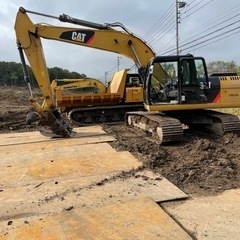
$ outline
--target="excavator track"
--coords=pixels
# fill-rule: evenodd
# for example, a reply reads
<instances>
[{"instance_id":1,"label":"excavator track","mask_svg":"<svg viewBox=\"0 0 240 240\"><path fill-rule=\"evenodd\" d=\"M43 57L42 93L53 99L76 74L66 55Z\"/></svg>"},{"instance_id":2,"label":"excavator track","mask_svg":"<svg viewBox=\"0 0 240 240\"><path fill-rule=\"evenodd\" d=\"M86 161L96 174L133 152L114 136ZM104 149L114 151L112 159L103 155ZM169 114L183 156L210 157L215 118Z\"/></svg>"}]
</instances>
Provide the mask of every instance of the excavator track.
<instances>
[{"instance_id":1,"label":"excavator track","mask_svg":"<svg viewBox=\"0 0 240 240\"><path fill-rule=\"evenodd\" d=\"M230 114L209 110L198 110L196 111L179 111L162 113L158 112L130 112L126 114L126 121L127 125L136 127L154 135L158 138L160 144L165 143L177 142L183 140L183 132L186 126L193 130L211 133L221 136L227 133L231 132L236 133L240 133L240 120L237 116Z\"/></svg>"},{"instance_id":2,"label":"excavator track","mask_svg":"<svg viewBox=\"0 0 240 240\"><path fill-rule=\"evenodd\" d=\"M178 119L170 117L167 116L161 113L139 112L130 112L126 114L126 121L127 125L136 127L154 135L158 137L159 143L166 143L177 142L182 141L183 137L183 128L181 123Z\"/></svg>"},{"instance_id":3,"label":"excavator track","mask_svg":"<svg viewBox=\"0 0 240 240\"><path fill-rule=\"evenodd\" d=\"M222 136L226 133L233 132L240 132L240 119L236 116L231 114L214 111L208 110L204 110L204 117L211 120L209 121L212 123L205 125L205 127L206 129L216 134L217 135Z\"/></svg>"},{"instance_id":4,"label":"excavator track","mask_svg":"<svg viewBox=\"0 0 240 240\"><path fill-rule=\"evenodd\" d=\"M223 136L225 133L234 132L240 132L240 119L235 115L230 114L217 111L209 110L197 110L193 111L180 111L170 112L166 113L167 115L177 119L184 124L189 126L189 128L193 130L207 132L215 134L219 136Z\"/></svg>"},{"instance_id":5,"label":"excavator track","mask_svg":"<svg viewBox=\"0 0 240 240\"><path fill-rule=\"evenodd\" d=\"M118 123L123 123L125 120L125 115L127 112L136 111L144 111L144 107L142 103L140 104L123 105L113 106L109 106L89 107L73 109L67 115L71 122L75 123L79 126L87 126L99 124Z\"/></svg>"}]
</instances>

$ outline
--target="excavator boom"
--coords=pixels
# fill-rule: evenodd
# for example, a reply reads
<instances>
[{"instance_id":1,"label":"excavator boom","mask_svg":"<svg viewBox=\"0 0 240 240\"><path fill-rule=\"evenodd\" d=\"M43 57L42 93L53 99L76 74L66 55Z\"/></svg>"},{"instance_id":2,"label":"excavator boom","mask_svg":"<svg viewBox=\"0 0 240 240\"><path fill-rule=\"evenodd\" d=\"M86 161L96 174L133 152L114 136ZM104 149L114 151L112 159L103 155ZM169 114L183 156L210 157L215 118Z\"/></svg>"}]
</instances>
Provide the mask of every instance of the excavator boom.
<instances>
[{"instance_id":1,"label":"excavator boom","mask_svg":"<svg viewBox=\"0 0 240 240\"><path fill-rule=\"evenodd\" d=\"M64 14L57 17L47 15L27 10L21 7L19 10L17 17L16 24L23 26L24 23L24 30L16 25L14 26L18 36L25 34L26 44L26 48L30 43L31 39L26 35L32 34L37 37L75 44L106 51L120 54L133 60L137 64L139 68L142 67L146 68L146 66L150 59L154 57L155 54L151 47L139 37L135 35L128 30L121 23L105 24L98 24L78 19L72 18ZM43 24L33 24L27 14L27 12L45 16L59 19L61 21L89 27L90 28L77 28L61 27ZM121 27L122 31L113 29L113 27Z\"/></svg>"}]
</instances>

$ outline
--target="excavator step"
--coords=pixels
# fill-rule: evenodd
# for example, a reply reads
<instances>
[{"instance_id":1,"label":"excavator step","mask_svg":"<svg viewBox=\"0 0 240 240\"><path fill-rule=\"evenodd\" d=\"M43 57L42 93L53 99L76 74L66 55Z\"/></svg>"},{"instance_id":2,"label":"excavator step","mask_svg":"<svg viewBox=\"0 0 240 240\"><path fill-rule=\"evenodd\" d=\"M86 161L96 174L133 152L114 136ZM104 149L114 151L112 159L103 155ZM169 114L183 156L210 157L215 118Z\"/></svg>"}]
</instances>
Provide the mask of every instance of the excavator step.
<instances>
[{"instance_id":1,"label":"excavator step","mask_svg":"<svg viewBox=\"0 0 240 240\"><path fill-rule=\"evenodd\" d=\"M175 142L181 141L183 138L183 128L181 122L177 119L170 117L160 113L140 112L131 112L126 114L126 121L127 125L136 127L141 129L147 132L157 136L158 140L162 143L166 143Z\"/></svg>"}]
</instances>

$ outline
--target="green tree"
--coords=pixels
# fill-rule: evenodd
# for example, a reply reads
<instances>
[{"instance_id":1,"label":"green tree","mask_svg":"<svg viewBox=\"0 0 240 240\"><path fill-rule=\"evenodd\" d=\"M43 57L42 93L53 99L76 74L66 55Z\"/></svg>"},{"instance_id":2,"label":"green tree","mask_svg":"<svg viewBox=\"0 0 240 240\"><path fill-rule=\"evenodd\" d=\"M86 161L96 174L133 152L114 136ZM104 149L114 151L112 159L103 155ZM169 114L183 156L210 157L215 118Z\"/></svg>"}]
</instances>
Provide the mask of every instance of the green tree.
<instances>
[{"instance_id":1,"label":"green tree","mask_svg":"<svg viewBox=\"0 0 240 240\"><path fill-rule=\"evenodd\" d=\"M212 61L207 64L208 72L210 74L216 72L235 72L239 74L240 72L240 68L235 61Z\"/></svg>"},{"instance_id":2,"label":"green tree","mask_svg":"<svg viewBox=\"0 0 240 240\"><path fill-rule=\"evenodd\" d=\"M65 69L64 69L57 67L53 67L55 68L50 68L48 69L49 75L51 81L55 79L74 79L74 78L78 79L86 77L86 75L85 74L81 74L76 72L71 72Z\"/></svg>"},{"instance_id":3,"label":"green tree","mask_svg":"<svg viewBox=\"0 0 240 240\"><path fill-rule=\"evenodd\" d=\"M26 86L24 79L23 73L22 66L20 63L12 62L8 62L0 61L0 86ZM75 78L77 79L86 77L86 75L75 72L71 72L67 70L57 67L53 67L55 68L50 68L48 69L49 75L51 82L53 79L60 78L58 79L68 78L72 79ZM30 67L28 66L27 65L28 75L29 73L30 82L33 87L37 87L37 83L32 71Z\"/></svg>"}]
</instances>

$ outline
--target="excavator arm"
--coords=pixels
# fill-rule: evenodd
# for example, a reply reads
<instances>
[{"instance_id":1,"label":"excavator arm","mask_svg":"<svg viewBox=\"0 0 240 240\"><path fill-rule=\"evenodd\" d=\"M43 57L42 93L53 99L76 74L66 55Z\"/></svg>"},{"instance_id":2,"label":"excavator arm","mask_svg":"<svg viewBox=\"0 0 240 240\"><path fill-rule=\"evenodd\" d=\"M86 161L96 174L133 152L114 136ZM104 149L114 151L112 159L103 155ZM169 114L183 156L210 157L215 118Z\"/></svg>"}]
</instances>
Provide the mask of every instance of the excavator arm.
<instances>
[{"instance_id":1,"label":"excavator arm","mask_svg":"<svg viewBox=\"0 0 240 240\"><path fill-rule=\"evenodd\" d=\"M50 109L54 108L54 101L50 84L50 81L45 60L44 54L42 50L42 46L40 38L37 37L33 34L27 30L26 26L25 23L24 23L19 26L18 26L20 22L17 22L15 26L17 38L18 51L19 50L22 62L24 61L24 57L23 52L24 51L27 57L37 81L44 98L44 103L42 107L44 111L44 109ZM26 36L22 35L19 32L20 28L25 34L26 32ZM41 109L40 105L36 105L37 108ZM23 67L25 68L25 61ZM23 28L26 28L26 29L26 30L23 30Z\"/></svg>"},{"instance_id":2,"label":"excavator arm","mask_svg":"<svg viewBox=\"0 0 240 240\"><path fill-rule=\"evenodd\" d=\"M68 137L72 134L72 129L57 110L55 104L51 87L45 59L42 47L41 40L37 35L33 33L35 29L34 25L27 16L23 16L20 10L17 15L15 26L16 35L17 39L17 44L22 64L24 75L25 80L27 83L31 94L30 99L31 102L35 108L36 112L32 112L28 114L27 119L27 123L31 123L36 120L39 120L39 131L44 135L49 137L58 136L64 137ZM28 73L24 56L24 52L27 57L30 64L33 72L35 76L44 99L41 105L38 103L37 99L33 97L29 80Z\"/></svg>"},{"instance_id":3,"label":"excavator arm","mask_svg":"<svg viewBox=\"0 0 240 240\"><path fill-rule=\"evenodd\" d=\"M85 89L94 90L94 92L103 93L105 93L107 90L106 86L100 81L96 79L90 78L85 78L81 79L56 79L52 81L51 86L54 91L64 91L64 90L68 91L75 90L80 92Z\"/></svg>"}]
</instances>

